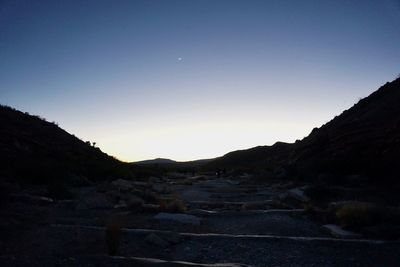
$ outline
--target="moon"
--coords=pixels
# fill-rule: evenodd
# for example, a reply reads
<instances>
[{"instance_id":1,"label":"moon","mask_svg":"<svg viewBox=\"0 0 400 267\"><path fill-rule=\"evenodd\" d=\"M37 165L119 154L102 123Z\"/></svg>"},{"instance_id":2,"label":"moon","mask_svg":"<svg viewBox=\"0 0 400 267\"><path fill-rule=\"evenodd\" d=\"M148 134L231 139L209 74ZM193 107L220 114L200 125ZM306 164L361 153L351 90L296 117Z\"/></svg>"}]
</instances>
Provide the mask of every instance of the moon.
<instances>
[{"instance_id":1,"label":"moon","mask_svg":"<svg viewBox=\"0 0 400 267\"><path fill-rule=\"evenodd\" d=\"M178 57L177 59L178 61L182 61L184 59L182 57Z\"/></svg>"}]
</instances>

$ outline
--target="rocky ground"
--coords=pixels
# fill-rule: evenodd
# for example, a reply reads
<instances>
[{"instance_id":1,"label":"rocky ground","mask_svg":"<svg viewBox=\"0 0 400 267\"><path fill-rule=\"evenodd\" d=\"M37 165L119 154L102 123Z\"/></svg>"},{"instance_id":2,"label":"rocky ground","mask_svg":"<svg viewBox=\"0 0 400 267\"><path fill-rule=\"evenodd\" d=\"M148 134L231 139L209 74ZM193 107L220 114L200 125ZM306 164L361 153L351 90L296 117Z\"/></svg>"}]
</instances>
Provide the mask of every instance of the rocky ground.
<instances>
[{"instance_id":1,"label":"rocky ground","mask_svg":"<svg viewBox=\"0 0 400 267\"><path fill-rule=\"evenodd\" d=\"M0 249L0 266L397 266L400 261L400 243L396 241L377 240L355 235L335 237L323 228L321 224L307 218L300 202L305 198L299 185L279 183L258 184L248 176L219 178L214 176L204 176L188 177L172 175L164 178L153 178L148 182L132 182L121 180L94 186L74 188L75 198L71 200L55 200L42 197L44 191L39 187L35 189L10 191L2 200L2 209Z\"/></svg>"}]
</instances>

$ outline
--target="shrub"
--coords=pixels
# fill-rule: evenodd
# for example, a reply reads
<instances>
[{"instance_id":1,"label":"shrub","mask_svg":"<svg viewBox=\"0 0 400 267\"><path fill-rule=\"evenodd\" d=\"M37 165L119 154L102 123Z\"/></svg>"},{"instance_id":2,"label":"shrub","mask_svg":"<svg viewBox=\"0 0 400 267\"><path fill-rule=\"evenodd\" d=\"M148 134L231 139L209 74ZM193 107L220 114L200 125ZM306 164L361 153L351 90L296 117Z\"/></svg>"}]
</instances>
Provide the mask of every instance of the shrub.
<instances>
[{"instance_id":1,"label":"shrub","mask_svg":"<svg viewBox=\"0 0 400 267\"><path fill-rule=\"evenodd\" d=\"M170 200L161 200L160 203L160 210L173 213L184 213L187 211L187 207L183 200L179 197L178 196L174 196L174 198Z\"/></svg>"},{"instance_id":2,"label":"shrub","mask_svg":"<svg viewBox=\"0 0 400 267\"><path fill-rule=\"evenodd\" d=\"M114 256L118 254L120 244L121 230L121 225L118 223L114 222L109 224L106 227L106 237L105 235L108 253L110 256Z\"/></svg>"},{"instance_id":3,"label":"shrub","mask_svg":"<svg viewBox=\"0 0 400 267\"><path fill-rule=\"evenodd\" d=\"M349 203L339 208L336 212L336 216L341 226L345 228L354 229L358 229L363 227L370 226L375 224L379 221L380 213L379 209L374 205L366 203Z\"/></svg>"}]
</instances>

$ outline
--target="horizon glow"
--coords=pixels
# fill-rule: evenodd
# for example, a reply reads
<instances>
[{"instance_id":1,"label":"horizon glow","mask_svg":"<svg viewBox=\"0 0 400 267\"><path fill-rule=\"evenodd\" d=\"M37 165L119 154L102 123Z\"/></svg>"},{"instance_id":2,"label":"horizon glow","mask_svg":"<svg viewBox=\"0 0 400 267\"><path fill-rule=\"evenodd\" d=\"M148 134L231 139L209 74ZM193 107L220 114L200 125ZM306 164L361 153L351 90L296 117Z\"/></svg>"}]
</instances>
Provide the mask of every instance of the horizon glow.
<instances>
[{"instance_id":1,"label":"horizon glow","mask_svg":"<svg viewBox=\"0 0 400 267\"><path fill-rule=\"evenodd\" d=\"M394 79L400 72L400 2L396 0L371 1L260 1L212 0L194 1L91 1L79 2L7 0L0 3L0 103L55 121L64 129L83 140L94 141L105 152L125 161L135 161L161 157L182 161L217 157L234 150L272 144L278 141L293 142L308 135L314 127L319 127L377 89L386 82Z\"/></svg>"}]
</instances>

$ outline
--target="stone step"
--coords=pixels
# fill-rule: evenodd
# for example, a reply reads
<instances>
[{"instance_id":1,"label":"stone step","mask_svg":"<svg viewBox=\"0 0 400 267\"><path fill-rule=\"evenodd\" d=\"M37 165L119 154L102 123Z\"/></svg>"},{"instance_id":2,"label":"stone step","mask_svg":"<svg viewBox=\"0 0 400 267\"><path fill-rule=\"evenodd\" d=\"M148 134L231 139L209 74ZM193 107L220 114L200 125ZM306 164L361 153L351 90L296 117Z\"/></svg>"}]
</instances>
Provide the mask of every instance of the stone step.
<instances>
[{"instance_id":1,"label":"stone step","mask_svg":"<svg viewBox=\"0 0 400 267\"><path fill-rule=\"evenodd\" d=\"M51 260L52 259L41 257L26 257L22 256L18 257L4 255L0 255L0 266L52 266L57 262L56 266L72 266L76 267L99 266L109 267L122 266L137 266L146 267L151 266L174 267L248 267L252 267L249 265L234 263L204 263L184 261L167 260L155 258L134 257L124 256L100 256L84 255L86 256L77 255L73 257L59 258Z\"/></svg>"},{"instance_id":2,"label":"stone step","mask_svg":"<svg viewBox=\"0 0 400 267\"><path fill-rule=\"evenodd\" d=\"M253 215L271 213L302 213L306 210L302 209L266 209L244 210L239 211L223 210L214 210L198 209L194 209L187 212L186 213L188 214L200 216L219 215L235 215L239 216L246 215Z\"/></svg>"},{"instance_id":3,"label":"stone step","mask_svg":"<svg viewBox=\"0 0 400 267\"><path fill-rule=\"evenodd\" d=\"M121 232L129 234L137 235L141 236L153 233L158 234L173 234L185 237L194 238L217 238L240 239L268 240L289 240L305 242L321 241L325 242L346 243L364 243L374 245L393 244L400 245L400 240L385 240L363 239L352 239L348 238L344 239L331 237L315 237L293 236L267 235L263 235L251 234L247 235L239 234L210 233L201 233L175 232L163 230L151 229L145 229L121 228ZM77 225L69 225L53 224L49 226L56 228L77 229L85 229L92 230L105 231L106 227L99 226Z\"/></svg>"},{"instance_id":4,"label":"stone step","mask_svg":"<svg viewBox=\"0 0 400 267\"><path fill-rule=\"evenodd\" d=\"M165 260L153 258L131 257L114 256L113 259L120 260L127 260L131 262L135 262L138 264L145 264L145 266L158 266L175 266L179 267L180 266L185 267L183 266L200 267L250 267L250 265L241 264L235 263L200 263L184 261L177 261Z\"/></svg>"},{"instance_id":5,"label":"stone step","mask_svg":"<svg viewBox=\"0 0 400 267\"><path fill-rule=\"evenodd\" d=\"M289 208L284 204L274 200L249 201L224 201L220 200L216 201L206 201L188 201L188 205L193 209L201 209L210 210L214 209L221 210L262 210L274 208Z\"/></svg>"},{"instance_id":6,"label":"stone step","mask_svg":"<svg viewBox=\"0 0 400 267\"><path fill-rule=\"evenodd\" d=\"M175 263L197 264L198 263L205 264L228 263L256 266L397 266L400 259L400 246L398 241L369 240L361 239L340 239L329 237L310 237L266 235L243 235L208 233L201 234L195 233L186 233L145 229L122 229L121 248L119 253L120 259L138 258L157 259L156 262L168 264L165 266L171 266ZM71 243L71 234L78 235L78 243L82 249L74 253L83 253L88 249L83 242L98 246L96 251L101 249L101 241L104 245L104 227L54 225L58 230L52 234L60 242L68 244L72 247L75 243ZM176 235L181 236L182 240L166 248L154 244L150 244L145 240L151 233L162 238L166 235ZM61 241L60 233L64 233ZM81 236L85 236L84 242Z\"/></svg>"}]
</instances>

